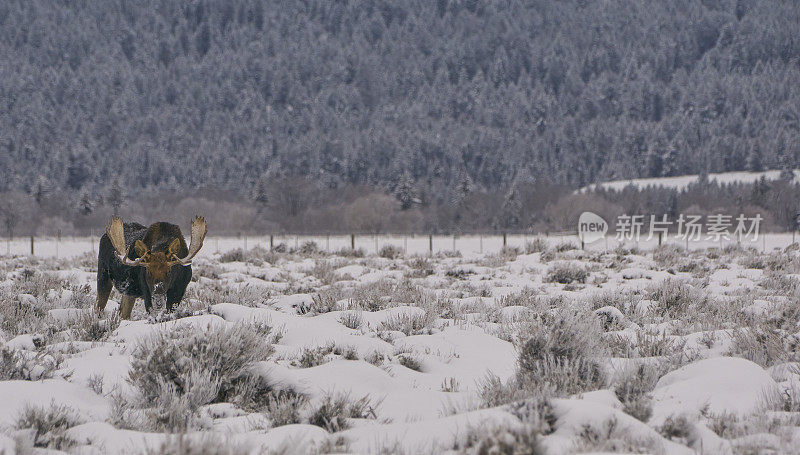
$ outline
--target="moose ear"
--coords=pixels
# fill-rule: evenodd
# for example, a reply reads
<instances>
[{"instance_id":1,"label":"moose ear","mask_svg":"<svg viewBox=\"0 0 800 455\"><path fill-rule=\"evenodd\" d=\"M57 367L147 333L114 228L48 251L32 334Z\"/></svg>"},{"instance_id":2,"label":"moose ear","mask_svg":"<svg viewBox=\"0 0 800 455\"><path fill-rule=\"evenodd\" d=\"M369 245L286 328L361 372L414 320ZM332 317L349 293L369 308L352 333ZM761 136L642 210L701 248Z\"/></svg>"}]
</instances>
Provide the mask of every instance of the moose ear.
<instances>
[{"instance_id":1,"label":"moose ear","mask_svg":"<svg viewBox=\"0 0 800 455\"><path fill-rule=\"evenodd\" d=\"M148 253L149 255L149 250L145 244L140 240L137 240L134 244L134 250L136 254L139 258L144 258Z\"/></svg>"},{"instance_id":2,"label":"moose ear","mask_svg":"<svg viewBox=\"0 0 800 455\"><path fill-rule=\"evenodd\" d=\"M173 256L177 257L181 244L179 239L177 238L176 238L169 244L168 249L168 257L172 257Z\"/></svg>"}]
</instances>

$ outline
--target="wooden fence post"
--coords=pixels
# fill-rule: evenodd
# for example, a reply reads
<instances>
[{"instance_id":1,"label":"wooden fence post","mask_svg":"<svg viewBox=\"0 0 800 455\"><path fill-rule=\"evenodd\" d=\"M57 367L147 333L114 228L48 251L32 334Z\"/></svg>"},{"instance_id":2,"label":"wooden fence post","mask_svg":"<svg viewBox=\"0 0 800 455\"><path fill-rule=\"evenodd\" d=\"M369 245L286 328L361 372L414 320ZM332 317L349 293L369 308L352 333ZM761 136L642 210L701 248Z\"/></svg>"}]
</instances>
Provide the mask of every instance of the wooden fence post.
<instances>
[{"instance_id":1,"label":"wooden fence post","mask_svg":"<svg viewBox=\"0 0 800 455\"><path fill-rule=\"evenodd\" d=\"M483 236L481 233L479 236L479 249L480 247L479 253L482 254L483 252Z\"/></svg>"},{"instance_id":2,"label":"wooden fence post","mask_svg":"<svg viewBox=\"0 0 800 455\"><path fill-rule=\"evenodd\" d=\"M355 234L351 234L351 250L355 251Z\"/></svg>"},{"instance_id":3,"label":"wooden fence post","mask_svg":"<svg viewBox=\"0 0 800 455\"><path fill-rule=\"evenodd\" d=\"M433 235L431 234L429 234L429 255L432 256L433 254Z\"/></svg>"},{"instance_id":4,"label":"wooden fence post","mask_svg":"<svg viewBox=\"0 0 800 455\"><path fill-rule=\"evenodd\" d=\"M271 233L269 237L270 251L273 251L274 249L274 235L272 234Z\"/></svg>"},{"instance_id":5,"label":"wooden fence post","mask_svg":"<svg viewBox=\"0 0 800 455\"><path fill-rule=\"evenodd\" d=\"M34 256L34 237L32 234L30 237L30 255L33 256Z\"/></svg>"},{"instance_id":6,"label":"wooden fence post","mask_svg":"<svg viewBox=\"0 0 800 455\"><path fill-rule=\"evenodd\" d=\"M503 247L505 248L507 245L507 235L505 232L502 234L503 242Z\"/></svg>"}]
</instances>

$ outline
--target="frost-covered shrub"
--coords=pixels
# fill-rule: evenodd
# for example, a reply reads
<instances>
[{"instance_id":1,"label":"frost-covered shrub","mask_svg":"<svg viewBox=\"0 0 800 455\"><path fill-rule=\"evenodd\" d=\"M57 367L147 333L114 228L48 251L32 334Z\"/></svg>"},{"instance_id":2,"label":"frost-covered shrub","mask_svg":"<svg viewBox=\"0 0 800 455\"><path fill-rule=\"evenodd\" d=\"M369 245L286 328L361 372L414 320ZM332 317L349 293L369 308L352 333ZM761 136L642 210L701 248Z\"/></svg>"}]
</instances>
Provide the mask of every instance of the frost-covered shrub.
<instances>
[{"instance_id":1,"label":"frost-covered shrub","mask_svg":"<svg viewBox=\"0 0 800 455\"><path fill-rule=\"evenodd\" d=\"M378 254L380 257L392 260L402 257L403 253L403 249L394 245L385 245L379 250Z\"/></svg>"},{"instance_id":2,"label":"frost-covered shrub","mask_svg":"<svg viewBox=\"0 0 800 455\"><path fill-rule=\"evenodd\" d=\"M115 311L112 315L105 319L100 319L95 311L84 311L75 318L70 319L66 325L74 340L85 341L101 341L107 339L120 324L120 320L119 313Z\"/></svg>"},{"instance_id":3,"label":"frost-covered shrub","mask_svg":"<svg viewBox=\"0 0 800 455\"><path fill-rule=\"evenodd\" d=\"M191 436L184 434L169 435L163 443L156 447L149 447L144 453L148 455L248 455L253 451L245 445L233 443L224 437L207 434L197 437Z\"/></svg>"},{"instance_id":4,"label":"frost-covered shrub","mask_svg":"<svg viewBox=\"0 0 800 455\"><path fill-rule=\"evenodd\" d=\"M626 426L621 426L615 416L611 417L599 425L585 424L578 435L578 449L580 453L588 452L607 453L659 453L663 451L660 442L655 438L638 438L631 433Z\"/></svg>"},{"instance_id":5,"label":"frost-covered shrub","mask_svg":"<svg viewBox=\"0 0 800 455\"><path fill-rule=\"evenodd\" d=\"M307 271L308 274L318 279L322 284L327 285L334 283L337 279L332 262L327 260L316 260L314 265L311 269Z\"/></svg>"},{"instance_id":6,"label":"frost-covered shrub","mask_svg":"<svg viewBox=\"0 0 800 455\"><path fill-rule=\"evenodd\" d=\"M658 302L656 313L664 317L673 318L685 316L690 307L702 307L707 305L709 301L709 296L704 292L696 287L689 284L683 280L673 279L667 279L649 289L649 295L650 299Z\"/></svg>"},{"instance_id":7,"label":"frost-covered shrub","mask_svg":"<svg viewBox=\"0 0 800 455\"><path fill-rule=\"evenodd\" d=\"M675 266L685 256L685 249L677 245L667 243L658 247L653 250L653 260L662 267L668 267Z\"/></svg>"},{"instance_id":8,"label":"frost-covered shrub","mask_svg":"<svg viewBox=\"0 0 800 455\"><path fill-rule=\"evenodd\" d=\"M765 275L762 279L759 284L767 290L777 291L785 295L793 296L797 294L798 289L800 289L800 280L793 276L786 276L785 274L772 272Z\"/></svg>"},{"instance_id":9,"label":"frost-covered shrub","mask_svg":"<svg viewBox=\"0 0 800 455\"><path fill-rule=\"evenodd\" d=\"M309 313L313 315L326 313L339 310L338 302L343 296L341 289L334 287L324 289L313 295L311 304L298 308L298 312L302 314Z\"/></svg>"},{"instance_id":10,"label":"frost-covered shrub","mask_svg":"<svg viewBox=\"0 0 800 455\"><path fill-rule=\"evenodd\" d=\"M46 351L31 352L17 351L3 347L0 351L0 380L24 380L35 381L52 378L56 370L58 370L65 359L62 354L58 352L51 353Z\"/></svg>"},{"instance_id":11,"label":"frost-covered shrub","mask_svg":"<svg viewBox=\"0 0 800 455\"><path fill-rule=\"evenodd\" d=\"M339 319L340 323L347 327L351 329L359 329L362 324L362 315L360 311L347 311L341 315Z\"/></svg>"},{"instance_id":12,"label":"frost-covered shrub","mask_svg":"<svg viewBox=\"0 0 800 455\"><path fill-rule=\"evenodd\" d=\"M569 251L578 249L578 246L572 242L568 241L564 242L561 242L555 246L555 251L560 253L561 252Z\"/></svg>"},{"instance_id":13,"label":"frost-covered shrub","mask_svg":"<svg viewBox=\"0 0 800 455\"><path fill-rule=\"evenodd\" d=\"M405 367L418 372L422 370L420 361L418 359L413 353L409 352L403 352L396 355L399 364Z\"/></svg>"},{"instance_id":14,"label":"frost-covered shrub","mask_svg":"<svg viewBox=\"0 0 800 455\"><path fill-rule=\"evenodd\" d=\"M552 387L558 395L568 395L600 389L605 386L605 377L598 362L594 359L584 358L570 358L548 355L543 358L530 361L521 362L518 374L519 380L527 389L537 385L546 385Z\"/></svg>"},{"instance_id":15,"label":"frost-covered shrub","mask_svg":"<svg viewBox=\"0 0 800 455\"><path fill-rule=\"evenodd\" d=\"M552 320L539 320L529 325L527 330L519 336L528 338L519 351L517 378L521 384L547 384L553 387L557 393L570 394L596 389L602 386L605 379L596 359L605 353L601 338L602 329L597 319L591 315L568 312L556 315Z\"/></svg>"},{"instance_id":16,"label":"frost-covered shrub","mask_svg":"<svg viewBox=\"0 0 800 455\"><path fill-rule=\"evenodd\" d=\"M412 335L429 334L438 315L433 311L426 311L422 313L403 313L391 316L381 323L377 330L378 332L389 331L399 331L408 336Z\"/></svg>"},{"instance_id":17,"label":"frost-covered shrub","mask_svg":"<svg viewBox=\"0 0 800 455\"><path fill-rule=\"evenodd\" d=\"M273 264L277 262L280 258L279 253L282 251L277 251L277 248L271 251L265 248L258 246L248 250L240 248L232 249L221 254L218 261L222 263L237 262L245 262L257 265L261 265L265 262Z\"/></svg>"},{"instance_id":18,"label":"frost-covered shrub","mask_svg":"<svg viewBox=\"0 0 800 455\"><path fill-rule=\"evenodd\" d=\"M0 332L13 336L29 333L39 333L48 331L49 325L47 318L48 312L52 307L33 296L29 294L17 294L12 290L4 289L0 289Z\"/></svg>"},{"instance_id":19,"label":"frost-covered shrub","mask_svg":"<svg viewBox=\"0 0 800 455\"><path fill-rule=\"evenodd\" d=\"M662 436L668 439L686 444L688 443L694 432L692 423L689 417L685 415L674 415L666 418L664 422L657 430Z\"/></svg>"},{"instance_id":20,"label":"frost-covered shrub","mask_svg":"<svg viewBox=\"0 0 800 455\"><path fill-rule=\"evenodd\" d=\"M297 362L297 366L301 368L312 368L323 364L327 361L326 357L334 351L334 345L328 345L326 346L320 346L313 348L304 348Z\"/></svg>"},{"instance_id":21,"label":"frost-covered shrub","mask_svg":"<svg viewBox=\"0 0 800 455\"><path fill-rule=\"evenodd\" d=\"M642 331L637 331L635 339L631 340L630 338L611 333L606 335L604 339L609 349L612 356L616 357L633 358L670 356L681 353L686 342L685 339L681 342L669 337L665 334L652 334Z\"/></svg>"},{"instance_id":22,"label":"frost-covered shrub","mask_svg":"<svg viewBox=\"0 0 800 455\"><path fill-rule=\"evenodd\" d=\"M585 267L571 262L559 262L549 267L545 280L548 282L554 282L564 284L570 284L574 282L585 283L586 280L589 274Z\"/></svg>"},{"instance_id":23,"label":"frost-covered shrub","mask_svg":"<svg viewBox=\"0 0 800 455\"><path fill-rule=\"evenodd\" d=\"M422 278L426 277L435 273L434 267L431 263L429 259L422 257L418 257L409 262L408 266L412 269L411 276L413 278Z\"/></svg>"},{"instance_id":24,"label":"frost-covered shrub","mask_svg":"<svg viewBox=\"0 0 800 455\"><path fill-rule=\"evenodd\" d=\"M221 303L231 303L251 307L257 307L266 303L270 296L270 291L269 289L247 284L243 285L228 285L214 284L212 285L193 286L189 292L189 297L200 301L208 307Z\"/></svg>"},{"instance_id":25,"label":"frost-covered shrub","mask_svg":"<svg viewBox=\"0 0 800 455\"><path fill-rule=\"evenodd\" d=\"M655 387L659 378L665 373L665 368L658 364L648 364L642 363L632 370L625 373L619 378L615 382L614 390L617 397L623 405L623 411L641 421L646 422L652 414L652 403L649 395Z\"/></svg>"},{"instance_id":26,"label":"frost-covered shrub","mask_svg":"<svg viewBox=\"0 0 800 455\"><path fill-rule=\"evenodd\" d=\"M18 430L31 430L32 440L27 442L33 447L65 451L77 443L66 435L66 430L83 423L69 408L52 403L49 407L26 405L14 424L14 428Z\"/></svg>"},{"instance_id":27,"label":"frost-covered shrub","mask_svg":"<svg viewBox=\"0 0 800 455\"><path fill-rule=\"evenodd\" d=\"M12 288L15 294L22 293L32 295L35 297L46 297L50 290L60 290L68 287L68 282L60 278L57 274L49 272L39 272L29 269L24 269L14 280Z\"/></svg>"},{"instance_id":28,"label":"frost-covered shrub","mask_svg":"<svg viewBox=\"0 0 800 455\"><path fill-rule=\"evenodd\" d=\"M531 308L541 308L543 300L541 294L535 289L527 286L520 291L521 292L504 295L496 299L495 300L497 307L518 306L523 306Z\"/></svg>"},{"instance_id":29,"label":"frost-covered shrub","mask_svg":"<svg viewBox=\"0 0 800 455\"><path fill-rule=\"evenodd\" d=\"M538 454L542 452L538 445L540 434L528 425L520 428L509 428L501 426L476 426L469 429L463 439L454 441L452 448L456 453L471 454L492 454L505 455Z\"/></svg>"},{"instance_id":30,"label":"frost-covered shrub","mask_svg":"<svg viewBox=\"0 0 800 455\"><path fill-rule=\"evenodd\" d=\"M344 430L350 427L347 418L372 419L377 419L376 409L377 404L373 403L368 395L356 400L346 393L339 393L337 394L326 394L311 414L309 418L309 424L315 425L323 428L332 433Z\"/></svg>"},{"instance_id":31,"label":"frost-covered shrub","mask_svg":"<svg viewBox=\"0 0 800 455\"><path fill-rule=\"evenodd\" d=\"M273 427L301 423L302 421L301 411L308 404L308 399L303 395L290 391L280 391L272 393L265 412L271 420Z\"/></svg>"},{"instance_id":32,"label":"frost-covered shrub","mask_svg":"<svg viewBox=\"0 0 800 455\"><path fill-rule=\"evenodd\" d=\"M304 242L297 248L292 249L291 253L308 256L321 254L322 252L316 242L308 240Z\"/></svg>"},{"instance_id":33,"label":"frost-covered shrub","mask_svg":"<svg viewBox=\"0 0 800 455\"><path fill-rule=\"evenodd\" d=\"M797 360L792 358L794 348L785 341L779 330L765 324L732 330L732 343L728 355L744 358L766 368L788 360Z\"/></svg>"},{"instance_id":34,"label":"frost-covered shrub","mask_svg":"<svg viewBox=\"0 0 800 455\"><path fill-rule=\"evenodd\" d=\"M148 407L155 427L168 430L183 429L191 426L191 420L198 407L209 403L234 400L239 384L248 380L248 367L255 362L264 360L271 354L272 349L265 336L251 325L240 324L229 327L221 326L198 330L192 327L182 327L170 332L162 331L139 344L132 355L129 380L139 394L142 407Z\"/></svg>"},{"instance_id":35,"label":"frost-covered shrub","mask_svg":"<svg viewBox=\"0 0 800 455\"><path fill-rule=\"evenodd\" d=\"M349 248L343 248L334 253L338 256L354 258L363 258L366 254L364 248L354 248L356 249Z\"/></svg>"},{"instance_id":36,"label":"frost-covered shrub","mask_svg":"<svg viewBox=\"0 0 800 455\"><path fill-rule=\"evenodd\" d=\"M539 253L547 252L550 248L548 242L541 238L537 238L532 241L527 242L525 246L525 250L526 254Z\"/></svg>"}]
</instances>

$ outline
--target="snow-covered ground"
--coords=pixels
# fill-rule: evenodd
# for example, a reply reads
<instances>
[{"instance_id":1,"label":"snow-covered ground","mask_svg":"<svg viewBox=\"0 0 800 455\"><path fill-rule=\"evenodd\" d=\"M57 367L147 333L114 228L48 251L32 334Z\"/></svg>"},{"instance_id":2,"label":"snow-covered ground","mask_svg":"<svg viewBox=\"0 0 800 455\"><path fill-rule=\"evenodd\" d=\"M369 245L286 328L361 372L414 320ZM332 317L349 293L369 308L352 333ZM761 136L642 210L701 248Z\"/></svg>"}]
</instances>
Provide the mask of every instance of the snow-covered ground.
<instances>
[{"instance_id":1,"label":"snow-covered ground","mask_svg":"<svg viewBox=\"0 0 800 455\"><path fill-rule=\"evenodd\" d=\"M699 176L695 174L689 175L671 177L643 178L611 181L590 185L580 190L583 191L600 187L611 190L611 189L619 191L632 184L635 188L658 187L673 188L679 190L685 189L688 185L697 181ZM769 171L756 172L740 171L708 174L709 181L715 181L721 184L740 183L752 183L763 177L767 180L776 180L780 178L781 171L777 170L767 170ZM800 178L800 170L794 170L795 182Z\"/></svg>"},{"instance_id":2,"label":"snow-covered ground","mask_svg":"<svg viewBox=\"0 0 800 455\"><path fill-rule=\"evenodd\" d=\"M0 453L46 453L43 448L74 453L548 453L788 453L800 446L800 367L798 363L800 264L797 247L773 250L790 244L790 236L768 238L767 251L737 247L683 250L677 244L659 248L573 249L561 239L513 239L506 250L485 238L481 254L475 238L459 238L452 254L452 238L427 258L427 237L407 240L405 255L402 238L385 241L398 247L373 255L374 239L364 238L365 257L316 251L309 246L276 254L262 249L238 250L244 239L210 239L193 266L195 276L179 309L172 315L147 316L138 301L131 321L118 321L116 292L100 319L92 315L95 288L93 255L61 245L60 257L0 256ZM349 245L349 237L328 246L322 237L319 249L337 250Z\"/></svg>"}]
</instances>

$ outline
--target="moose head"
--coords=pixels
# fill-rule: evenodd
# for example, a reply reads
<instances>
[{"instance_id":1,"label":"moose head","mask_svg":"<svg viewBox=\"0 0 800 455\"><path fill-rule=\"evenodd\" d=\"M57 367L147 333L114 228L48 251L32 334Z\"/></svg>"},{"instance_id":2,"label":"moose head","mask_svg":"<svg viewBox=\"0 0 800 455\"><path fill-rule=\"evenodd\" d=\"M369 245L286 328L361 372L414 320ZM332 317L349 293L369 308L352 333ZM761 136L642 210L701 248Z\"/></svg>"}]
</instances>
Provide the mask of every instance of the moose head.
<instances>
[{"instance_id":1,"label":"moose head","mask_svg":"<svg viewBox=\"0 0 800 455\"><path fill-rule=\"evenodd\" d=\"M191 241L188 251L179 230L171 236L164 232L159 235L155 235L150 246L140 239L136 240L132 246L136 259L129 258L128 249L125 244L124 227L122 220L116 216L107 227L106 232L114 248L117 257L125 266L144 267L145 271L145 280L151 295L163 295L171 288L174 277L175 266L189 266L194 258L201 248L207 232L207 225L203 217L195 217L191 222ZM155 241L160 245L167 245L166 249L154 247Z\"/></svg>"}]
</instances>

